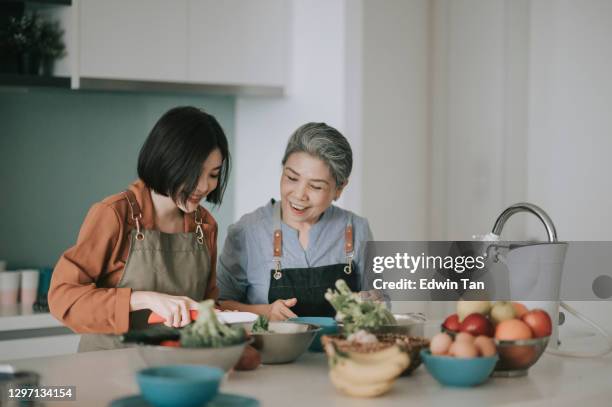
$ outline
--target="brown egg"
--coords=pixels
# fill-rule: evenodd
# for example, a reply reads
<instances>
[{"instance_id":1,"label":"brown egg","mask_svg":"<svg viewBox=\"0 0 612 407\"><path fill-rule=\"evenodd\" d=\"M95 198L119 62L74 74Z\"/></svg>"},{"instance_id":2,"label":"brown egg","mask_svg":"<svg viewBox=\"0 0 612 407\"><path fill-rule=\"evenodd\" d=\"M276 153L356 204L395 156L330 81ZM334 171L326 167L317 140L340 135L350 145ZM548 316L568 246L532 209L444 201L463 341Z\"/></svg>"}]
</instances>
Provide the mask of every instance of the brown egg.
<instances>
[{"instance_id":1,"label":"brown egg","mask_svg":"<svg viewBox=\"0 0 612 407\"><path fill-rule=\"evenodd\" d=\"M474 344L478 351L481 356L485 357L489 357L494 355L497 353L497 349L493 339L486 336L481 335L474 340Z\"/></svg>"},{"instance_id":2,"label":"brown egg","mask_svg":"<svg viewBox=\"0 0 612 407\"><path fill-rule=\"evenodd\" d=\"M451 346L449 350L449 354L458 358L472 358L478 356L478 351L476 347L473 343L464 341L460 342L455 341Z\"/></svg>"},{"instance_id":3,"label":"brown egg","mask_svg":"<svg viewBox=\"0 0 612 407\"><path fill-rule=\"evenodd\" d=\"M444 333L438 333L431 339L430 346L431 353L435 355L443 355L447 354L450 347L452 343L452 338L448 334Z\"/></svg>"},{"instance_id":4,"label":"brown egg","mask_svg":"<svg viewBox=\"0 0 612 407\"><path fill-rule=\"evenodd\" d=\"M474 339L474 338L471 334L463 332L460 333L455 336L455 342L464 342L473 343Z\"/></svg>"}]
</instances>

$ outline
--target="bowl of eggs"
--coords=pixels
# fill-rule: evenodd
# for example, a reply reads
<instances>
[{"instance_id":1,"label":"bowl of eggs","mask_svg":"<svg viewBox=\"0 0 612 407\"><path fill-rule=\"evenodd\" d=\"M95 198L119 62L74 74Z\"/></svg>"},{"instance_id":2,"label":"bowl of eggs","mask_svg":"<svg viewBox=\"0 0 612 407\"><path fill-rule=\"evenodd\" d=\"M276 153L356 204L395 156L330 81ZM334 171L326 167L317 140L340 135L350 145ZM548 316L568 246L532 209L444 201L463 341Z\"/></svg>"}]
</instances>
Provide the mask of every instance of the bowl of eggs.
<instances>
[{"instance_id":1,"label":"bowl of eggs","mask_svg":"<svg viewBox=\"0 0 612 407\"><path fill-rule=\"evenodd\" d=\"M497 354L496 345L492 338L483 335L475 337L467 333L456 334L454 339L446 333L439 333L431 339L430 348L421 351L421 357L425 366L430 373L440 384L448 386L465 387L475 386L484 383L491 375L499 358Z\"/></svg>"}]
</instances>

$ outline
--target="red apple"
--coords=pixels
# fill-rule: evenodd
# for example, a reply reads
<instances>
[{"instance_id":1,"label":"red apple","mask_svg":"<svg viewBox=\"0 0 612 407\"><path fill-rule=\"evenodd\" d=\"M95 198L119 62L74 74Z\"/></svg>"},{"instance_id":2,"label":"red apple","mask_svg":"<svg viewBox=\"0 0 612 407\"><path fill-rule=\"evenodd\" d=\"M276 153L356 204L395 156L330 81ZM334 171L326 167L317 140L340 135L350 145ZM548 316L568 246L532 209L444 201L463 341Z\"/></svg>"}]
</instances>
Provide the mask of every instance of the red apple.
<instances>
[{"instance_id":1,"label":"red apple","mask_svg":"<svg viewBox=\"0 0 612 407\"><path fill-rule=\"evenodd\" d=\"M522 321L526 323L530 327L534 334L535 338L550 336L552 332L552 322L550 317L547 312L541 309L533 309L522 316Z\"/></svg>"},{"instance_id":2,"label":"red apple","mask_svg":"<svg viewBox=\"0 0 612 407\"><path fill-rule=\"evenodd\" d=\"M474 336L484 335L489 337L493 337L494 331L493 325L490 320L483 315L478 313L472 313L465 318L461 324L460 331L468 333Z\"/></svg>"},{"instance_id":3,"label":"red apple","mask_svg":"<svg viewBox=\"0 0 612 407\"><path fill-rule=\"evenodd\" d=\"M460 324L459 319L457 314L452 314L446 318L443 324L444 328L450 331L457 332L460 330Z\"/></svg>"}]
</instances>

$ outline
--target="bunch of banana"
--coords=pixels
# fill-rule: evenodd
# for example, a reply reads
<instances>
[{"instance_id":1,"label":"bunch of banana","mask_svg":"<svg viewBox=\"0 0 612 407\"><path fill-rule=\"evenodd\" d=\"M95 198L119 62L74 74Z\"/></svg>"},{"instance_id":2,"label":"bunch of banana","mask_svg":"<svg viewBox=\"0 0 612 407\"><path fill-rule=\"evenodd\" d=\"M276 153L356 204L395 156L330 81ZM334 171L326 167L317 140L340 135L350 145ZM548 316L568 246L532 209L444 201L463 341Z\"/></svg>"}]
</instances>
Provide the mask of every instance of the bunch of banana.
<instances>
[{"instance_id":1,"label":"bunch of banana","mask_svg":"<svg viewBox=\"0 0 612 407\"><path fill-rule=\"evenodd\" d=\"M410 359L407 353L403 352L396 344L379 351L370 353L350 352L342 352L338 350L333 342L327 345L330 358L330 378L335 387L349 396L360 397L375 397L383 394L390 390L395 380L410 365Z\"/></svg>"}]
</instances>

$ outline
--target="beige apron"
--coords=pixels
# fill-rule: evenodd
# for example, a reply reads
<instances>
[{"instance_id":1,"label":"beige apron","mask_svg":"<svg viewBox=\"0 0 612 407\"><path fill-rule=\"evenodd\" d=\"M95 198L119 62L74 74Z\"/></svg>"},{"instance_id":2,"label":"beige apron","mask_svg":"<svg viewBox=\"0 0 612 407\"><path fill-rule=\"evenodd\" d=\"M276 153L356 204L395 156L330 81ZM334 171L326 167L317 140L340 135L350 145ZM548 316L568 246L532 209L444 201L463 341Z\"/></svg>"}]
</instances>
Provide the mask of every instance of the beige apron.
<instances>
[{"instance_id":1,"label":"beige apron","mask_svg":"<svg viewBox=\"0 0 612 407\"><path fill-rule=\"evenodd\" d=\"M130 206L130 215L136 227L130 233L130 249L122 277L117 287L128 287L135 291L153 291L178 296L186 296L197 301L203 300L211 270L210 257L203 235L201 214L199 208L195 213L196 232L169 234L154 230L141 229L140 222L142 214L132 191L127 190L124 194ZM100 334L82 334L78 349L79 352L114 349L125 347L116 335ZM150 310L130 312L130 329L139 329L146 328Z\"/></svg>"}]
</instances>

